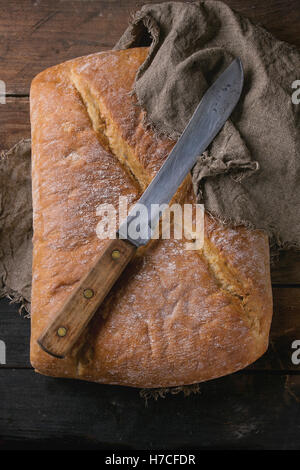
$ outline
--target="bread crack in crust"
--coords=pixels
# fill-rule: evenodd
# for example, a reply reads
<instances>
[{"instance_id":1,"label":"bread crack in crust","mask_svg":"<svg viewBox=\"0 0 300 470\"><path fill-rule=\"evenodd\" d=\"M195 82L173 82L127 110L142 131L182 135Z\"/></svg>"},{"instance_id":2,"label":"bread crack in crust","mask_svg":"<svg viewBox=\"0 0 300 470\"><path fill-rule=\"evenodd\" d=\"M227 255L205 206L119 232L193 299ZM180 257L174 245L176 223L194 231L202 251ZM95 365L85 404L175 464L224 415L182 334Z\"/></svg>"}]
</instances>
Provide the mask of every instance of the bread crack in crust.
<instances>
[{"instance_id":1,"label":"bread crack in crust","mask_svg":"<svg viewBox=\"0 0 300 470\"><path fill-rule=\"evenodd\" d=\"M33 198L34 215L31 362L37 372L52 376L77 378L97 382L146 388L176 386L204 381L230 373L245 367L263 354L267 348L272 308L267 237L262 232L224 226L205 215L205 239L203 251L187 251L183 240L171 239L154 240L135 257L111 291L69 357L62 360L50 357L38 347L36 340L51 318L63 304L106 245L107 241L98 239L96 234L97 218L96 209L99 204L113 204L117 210L120 196L127 196L130 205L136 202L171 152L174 142L155 134L145 123L145 116L132 93L136 72L147 56L147 48L105 52L79 58L46 70L34 78L31 89L32 160ZM189 175L172 202L196 204Z\"/></svg>"},{"instance_id":2,"label":"bread crack in crust","mask_svg":"<svg viewBox=\"0 0 300 470\"><path fill-rule=\"evenodd\" d=\"M121 163L128 170L130 175L137 181L142 191L147 187L151 180L150 176L146 173L136 158L129 145L123 140L105 106L101 99L102 98L95 99L95 93L88 87L87 83L78 76L72 70L71 77L73 83L80 95L86 107L94 129L100 140L107 150L117 157Z\"/></svg>"},{"instance_id":3,"label":"bread crack in crust","mask_svg":"<svg viewBox=\"0 0 300 470\"><path fill-rule=\"evenodd\" d=\"M248 291L250 287L247 281L245 287L237 276L239 275L228 265L228 261L221 258L220 254L206 237L203 249L201 252L204 258L207 262L210 270L216 281L221 289L230 296L231 296L241 303L245 314L251 325L251 317L248 313L247 308L247 298L249 295Z\"/></svg>"},{"instance_id":4,"label":"bread crack in crust","mask_svg":"<svg viewBox=\"0 0 300 470\"><path fill-rule=\"evenodd\" d=\"M87 67L86 60L90 60L92 57L77 59L74 64L70 66L70 77L82 100L85 105L95 131L104 147L113 154L135 180L143 192L148 186L167 156L175 142L167 141L167 152L164 152L160 161L157 161L155 166L149 165L145 165L145 161L139 152L139 148L137 144L140 140L140 126L145 133L144 124L144 113L138 108L138 116L135 115L136 110L132 109L128 115L126 121L120 118L120 114L116 112L116 108L110 106L110 94L105 92L109 84L105 82L105 77L101 80L96 80L93 71L97 66L98 55L95 55L95 62L94 67ZM182 184L177 192L172 199L172 203L181 201L191 183L190 174ZM123 91L123 100L118 104L126 107L128 98L133 101L131 97L125 96ZM149 145L147 141L150 135L152 140L156 140L156 135L150 131L146 135L146 143ZM130 126L130 120L135 128L136 134L127 131ZM113 97L115 97L116 90L112 90ZM123 88L120 87L120 91L122 96Z\"/></svg>"}]
</instances>

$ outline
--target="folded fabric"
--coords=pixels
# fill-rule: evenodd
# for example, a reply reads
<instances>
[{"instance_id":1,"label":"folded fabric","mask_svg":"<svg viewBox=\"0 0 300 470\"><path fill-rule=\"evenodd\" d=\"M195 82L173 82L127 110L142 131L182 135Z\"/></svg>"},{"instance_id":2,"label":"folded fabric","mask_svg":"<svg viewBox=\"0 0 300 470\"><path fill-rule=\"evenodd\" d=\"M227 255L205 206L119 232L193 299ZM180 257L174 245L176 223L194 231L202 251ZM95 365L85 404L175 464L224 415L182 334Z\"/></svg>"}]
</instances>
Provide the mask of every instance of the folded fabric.
<instances>
[{"instance_id":1,"label":"folded fabric","mask_svg":"<svg viewBox=\"0 0 300 470\"><path fill-rule=\"evenodd\" d=\"M244 65L245 79L243 95L231 119L204 155L200 156L194 171L194 180L206 209L220 220L237 225L241 224L266 230L274 247L283 248L300 247L300 106L292 102L293 82L299 77L300 63L300 52L294 47L276 39L264 29L241 17L222 2L210 1L200 1L192 3L170 2L142 6L115 48L119 49L150 45L149 56L136 75L135 90L139 103L146 110L148 122L158 131L175 138L180 135L206 89L235 57L240 57Z\"/></svg>"}]
</instances>

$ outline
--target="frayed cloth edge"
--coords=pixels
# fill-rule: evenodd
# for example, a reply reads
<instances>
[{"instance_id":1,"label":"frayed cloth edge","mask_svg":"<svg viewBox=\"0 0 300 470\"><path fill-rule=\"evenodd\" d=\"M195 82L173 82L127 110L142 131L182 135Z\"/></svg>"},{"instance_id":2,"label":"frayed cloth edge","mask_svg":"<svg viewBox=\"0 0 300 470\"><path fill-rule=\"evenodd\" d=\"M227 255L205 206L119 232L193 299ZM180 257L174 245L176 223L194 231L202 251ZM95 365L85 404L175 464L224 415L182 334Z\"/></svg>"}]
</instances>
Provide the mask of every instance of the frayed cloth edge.
<instances>
[{"instance_id":1,"label":"frayed cloth edge","mask_svg":"<svg viewBox=\"0 0 300 470\"><path fill-rule=\"evenodd\" d=\"M13 304L20 304L18 311L19 314L24 316L24 318L30 318L30 302L29 302L21 295L15 291L8 289L4 287L0 291L0 298L7 298L10 302L8 303Z\"/></svg>"},{"instance_id":2,"label":"frayed cloth edge","mask_svg":"<svg viewBox=\"0 0 300 470\"><path fill-rule=\"evenodd\" d=\"M152 388L139 390L139 396L145 400L145 406L148 406L148 401L152 399L156 401L161 398L164 399L168 394L172 395L176 395L182 392L186 398L191 395L200 394L201 392L199 383L187 385L172 387Z\"/></svg>"}]
</instances>

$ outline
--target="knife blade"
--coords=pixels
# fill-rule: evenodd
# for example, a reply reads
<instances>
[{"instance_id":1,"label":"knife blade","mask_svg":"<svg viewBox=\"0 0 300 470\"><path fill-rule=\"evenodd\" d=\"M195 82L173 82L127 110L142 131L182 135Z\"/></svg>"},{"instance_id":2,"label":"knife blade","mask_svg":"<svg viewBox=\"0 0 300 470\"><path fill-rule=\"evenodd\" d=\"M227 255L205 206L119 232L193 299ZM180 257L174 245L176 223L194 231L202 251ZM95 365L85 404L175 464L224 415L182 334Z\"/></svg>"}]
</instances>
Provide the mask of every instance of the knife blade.
<instances>
[{"instance_id":1,"label":"knife blade","mask_svg":"<svg viewBox=\"0 0 300 470\"><path fill-rule=\"evenodd\" d=\"M138 247L147 244L159 219L158 215L159 205L168 204L171 200L176 191L196 162L197 158L202 154L224 125L238 101L242 90L243 82L243 69L240 59L236 59L230 65L210 87L203 97L180 138L172 150L164 164L136 204L146 206L148 217L140 223L147 228L147 236L143 237L131 238L128 234L130 225L138 216L141 221L142 215L134 205L125 221L118 230L121 238L128 239ZM157 212L153 210L156 206Z\"/></svg>"},{"instance_id":2,"label":"knife blade","mask_svg":"<svg viewBox=\"0 0 300 470\"><path fill-rule=\"evenodd\" d=\"M176 191L196 162L197 158L204 152L219 132L231 114L239 100L242 90L244 78L241 60L236 58L208 89L196 108L192 117L180 138L173 148L164 164L143 194L136 205L131 209L127 218L121 225L117 233L118 237L110 241L105 250L96 261L92 269L88 272L63 306L50 321L38 340L40 347L49 354L58 358L63 358L71 351L74 345L87 326L96 311L139 247L145 245L149 242L161 215L159 207L164 204L169 204ZM131 228L135 223L138 216L140 228L137 236L133 237ZM138 209L141 204L148 210L142 212Z\"/></svg>"}]
</instances>

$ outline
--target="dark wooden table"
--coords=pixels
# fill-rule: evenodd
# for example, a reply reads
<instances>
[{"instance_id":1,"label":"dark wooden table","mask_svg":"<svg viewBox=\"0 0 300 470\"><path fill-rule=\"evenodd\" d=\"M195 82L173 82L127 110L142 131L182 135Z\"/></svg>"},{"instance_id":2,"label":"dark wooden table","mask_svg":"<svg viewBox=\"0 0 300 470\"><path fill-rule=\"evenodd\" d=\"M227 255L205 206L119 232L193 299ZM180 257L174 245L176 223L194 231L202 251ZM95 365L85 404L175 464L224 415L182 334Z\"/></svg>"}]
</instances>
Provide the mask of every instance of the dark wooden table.
<instances>
[{"instance_id":1,"label":"dark wooden table","mask_svg":"<svg viewBox=\"0 0 300 470\"><path fill-rule=\"evenodd\" d=\"M17 306L9 304L5 298L0 301L0 339L6 343L6 365L0 366L0 448L36 448L159 449L300 449L300 365L292 365L292 341L300 339L300 254L290 252L281 254L279 263L272 271L274 294L274 315L269 352L252 366L236 374L200 385L200 394L188 396L168 394L165 399L149 400L147 407L136 389L108 386L43 377L34 373L29 362L29 345L30 321L19 315ZM0 1L0 79L6 83L7 103L0 106L0 150L8 148L21 138L30 136L29 113L29 89L32 78L44 68L75 57L111 48L126 27L130 13L143 3L135 0L63 0L59 1L43 0ZM300 0L226 0L229 5L264 26L281 39L300 46Z\"/></svg>"}]
</instances>

